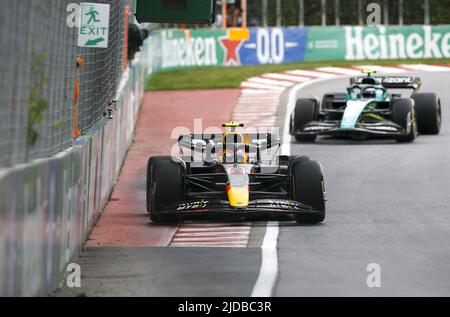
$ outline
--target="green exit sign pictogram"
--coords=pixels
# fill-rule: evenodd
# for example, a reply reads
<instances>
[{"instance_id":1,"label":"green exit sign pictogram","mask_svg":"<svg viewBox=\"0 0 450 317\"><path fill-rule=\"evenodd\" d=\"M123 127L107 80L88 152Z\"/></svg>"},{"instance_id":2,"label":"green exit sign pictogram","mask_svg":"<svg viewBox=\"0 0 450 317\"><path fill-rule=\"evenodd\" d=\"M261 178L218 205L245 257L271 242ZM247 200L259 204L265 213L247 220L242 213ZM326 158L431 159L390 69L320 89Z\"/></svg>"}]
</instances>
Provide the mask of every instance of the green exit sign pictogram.
<instances>
[{"instance_id":1,"label":"green exit sign pictogram","mask_svg":"<svg viewBox=\"0 0 450 317\"><path fill-rule=\"evenodd\" d=\"M173 23L205 24L210 24L214 23L215 17L216 0L138 0L137 2L136 17L138 22Z\"/></svg>"}]
</instances>

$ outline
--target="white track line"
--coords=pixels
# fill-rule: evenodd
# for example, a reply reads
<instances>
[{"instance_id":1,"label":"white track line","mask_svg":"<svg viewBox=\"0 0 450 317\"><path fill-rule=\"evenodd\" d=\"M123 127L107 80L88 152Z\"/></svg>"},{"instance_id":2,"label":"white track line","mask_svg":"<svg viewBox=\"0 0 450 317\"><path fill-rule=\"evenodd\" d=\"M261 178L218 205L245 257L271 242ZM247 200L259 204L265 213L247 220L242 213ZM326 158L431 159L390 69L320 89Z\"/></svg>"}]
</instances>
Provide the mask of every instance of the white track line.
<instances>
[{"instance_id":1,"label":"white track line","mask_svg":"<svg viewBox=\"0 0 450 317\"><path fill-rule=\"evenodd\" d=\"M252 297L271 297L278 274L278 265L277 244L279 232L279 226L277 222L267 223L266 232L262 247L262 260L259 275L251 294ZM261 100L254 98L245 98L241 97L237 105L234 110L234 119L247 116L245 121L254 119L256 127L264 127L262 126L273 127L276 123L276 119L277 109L281 92L271 92L271 93L259 96ZM295 82L302 82L309 79L302 77L292 76L288 75L266 74L264 80L255 80L260 83L273 84L281 80L283 84L283 90L287 88L295 85ZM245 82L241 87L248 87L249 82ZM267 84L262 87L267 88ZM260 86L250 88L260 88ZM254 117L255 112L258 116Z\"/></svg>"},{"instance_id":2,"label":"white track line","mask_svg":"<svg viewBox=\"0 0 450 317\"><path fill-rule=\"evenodd\" d=\"M272 297L273 289L275 285L278 274L278 264L277 245L279 234L279 226L278 222L270 222L267 226L265 235L262 247L262 262L258 278L254 287L252 291L251 297Z\"/></svg>"},{"instance_id":3,"label":"white track line","mask_svg":"<svg viewBox=\"0 0 450 317\"><path fill-rule=\"evenodd\" d=\"M279 222L270 222L267 226L262 248L262 262L259 275L252 292L251 297L271 297L275 286L278 275L278 261L277 246L279 234ZM332 78L313 79L307 82L294 85L290 92L286 111L285 124L283 133L282 148L282 155L291 155L291 137L289 131L289 123L290 115L294 109L296 101L296 97L299 90L315 83L328 80L337 77L333 75Z\"/></svg>"}]
</instances>

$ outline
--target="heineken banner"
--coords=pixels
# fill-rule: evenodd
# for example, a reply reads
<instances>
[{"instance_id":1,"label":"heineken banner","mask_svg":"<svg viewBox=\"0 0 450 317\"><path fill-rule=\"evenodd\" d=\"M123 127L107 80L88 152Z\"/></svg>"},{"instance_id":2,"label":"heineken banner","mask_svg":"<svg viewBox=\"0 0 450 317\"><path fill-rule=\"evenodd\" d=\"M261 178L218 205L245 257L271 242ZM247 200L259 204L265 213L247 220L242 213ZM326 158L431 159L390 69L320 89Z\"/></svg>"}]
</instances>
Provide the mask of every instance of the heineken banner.
<instances>
[{"instance_id":1,"label":"heineken banner","mask_svg":"<svg viewBox=\"0 0 450 317\"><path fill-rule=\"evenodd\" d=\"M150 60L154 71L163 71L186 67L264 65L306 61L349 60L410 59L435 58L450 58L450 24L439 26L406 26L402 27L392 26L386 27L382 26L373 28L367 27L319 27L297 28L268 28L234 29L223 30L219 29L206 29L186 30L172 29L155 32L150 40L151 52Z\"/></svg>"}]
</instances>

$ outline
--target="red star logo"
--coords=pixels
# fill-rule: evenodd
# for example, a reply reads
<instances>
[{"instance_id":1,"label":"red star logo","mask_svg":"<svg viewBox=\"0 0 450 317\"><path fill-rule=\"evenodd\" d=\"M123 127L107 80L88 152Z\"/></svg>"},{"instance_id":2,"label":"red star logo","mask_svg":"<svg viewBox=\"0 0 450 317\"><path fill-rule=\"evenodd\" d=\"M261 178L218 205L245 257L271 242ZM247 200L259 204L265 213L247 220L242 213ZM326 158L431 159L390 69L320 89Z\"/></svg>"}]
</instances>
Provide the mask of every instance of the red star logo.
<instances>
[{"instance_id":1,"label":"red star logo","mask_svg":"<svg viewBox=\"0 0 450 317\"><path fill-rule=\"evenodd\" d=\"M224 65L228 66L230 65L234 65L238 66L241 65L239 55L238 53L241 46L244 41L240 40L229 40L228 37L224 37L220 39L221 44L225 50L225 54Z\"/></svg>"}]
</instances>

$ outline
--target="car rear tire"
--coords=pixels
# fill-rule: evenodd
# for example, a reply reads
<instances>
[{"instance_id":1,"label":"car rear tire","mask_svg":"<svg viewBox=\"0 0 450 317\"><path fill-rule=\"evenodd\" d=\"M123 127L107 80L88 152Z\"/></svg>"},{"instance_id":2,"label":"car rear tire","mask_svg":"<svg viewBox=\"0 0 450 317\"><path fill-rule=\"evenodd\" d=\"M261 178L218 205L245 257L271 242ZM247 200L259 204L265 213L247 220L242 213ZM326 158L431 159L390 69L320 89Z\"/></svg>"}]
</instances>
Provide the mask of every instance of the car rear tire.
<instances>
[{"instance_id":1,"label":"car rear tire","mask_svg":"<svg viewBox=\"0 0 450 317\"><path fill-rule=\"evenodd\" d=\"M408 142L412 142L415 140L417 133L417 126L416 122L415 113L414 103L412 99L406 98L402 98L394 101L392 107L392 121L400 126L407 131L409 130L408 134L404 135L397 136L396 139L399 142L407 143Z\"/></svg>"},{"instance_id":2,"label":"car rear tire","mask_svg":"<svg viewBox=\"0 0 450 317\"><path fill-rule=\"evenodd\" d=\"M295 217L296 222L300 224L316 224L324 221L326 215L325 188L323 170L321 164L306 157L300 157L292 161L290 168L291 174L291 199L307 206L311 206L313 208L313 212L309 213L303 213Z\"/></svg>"},{"instance_id":3,"label":"car rear tire","mask_svg":"<svg viewBox=\"0 0 450 317\"><path fill-rule=\"evenodd\" d=\"M155 223L171 223L178 222L179 217L160 213L164 211L166 206L175 205L183 199L184 195L184 169L181 162L176 162L170 157L153 157L148 161L147 182L147 209L150 214L151 220Z\"/></svg>"},{"instance_id":4,"label":"car rear tire","mask_svg":"<svg viewBox=\"0 0 450 317\"><path fill-rule=\"evenodd\" d=\"M432 93L418 93L411 96L415 102L416 116L418 132L422 134L436 135L440 133L441 127L441 103L440 99L436 94Z\"/></svg>"},{"instance_id":5,"label":"car rear tire","mask_svg":"<svg viewBox=\"0 0 450 317\"><path fill-rule=\"evenodd\" d=\"M292 125L294 133L297 131L301 131L306 124L317 119L318 115L318 106L319 106L317 101L313 99L306 99L302 98L297 100ZM295 139L299 142L314 142L318 135L295 135Z\"/></svg>"}]
</instances>

